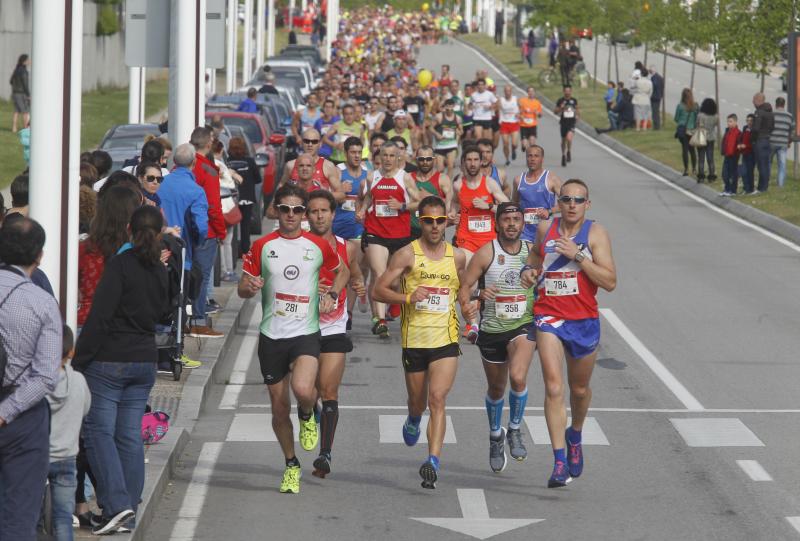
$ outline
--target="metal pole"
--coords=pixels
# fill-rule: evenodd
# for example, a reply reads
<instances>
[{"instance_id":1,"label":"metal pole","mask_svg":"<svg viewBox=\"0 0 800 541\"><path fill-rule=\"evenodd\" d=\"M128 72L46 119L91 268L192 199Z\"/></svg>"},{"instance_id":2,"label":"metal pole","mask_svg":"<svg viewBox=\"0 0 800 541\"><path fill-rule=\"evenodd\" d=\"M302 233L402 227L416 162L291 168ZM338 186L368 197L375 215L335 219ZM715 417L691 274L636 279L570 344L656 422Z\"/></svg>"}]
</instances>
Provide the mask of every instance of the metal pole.
<instances>
[{"instance_id":1,"label":"metal pole","mask_svg":"<svg viewBox=\"0 0 800 541\"><path fill-rule=\"evenodd\" d=\"M141 98L140 94L141 90L141 69L138 67L129 67L129 88L128 111L128 123L132 124L139 123L140 114L139 110L141 102Z\"/></svg>"},{"instance_id":2,"label":"metal pole","mask_svg":"<svg viewBox=\"0 0 800 541\"><path fill-rule=\"evenodd\" d=\"M326 24L327 28L326 37L326 57L328 62L331 62L332 48L332 43L334 40L336 35L335 26L335 14L336 10L333 4L334 0L328 0L326 10Z\"/></svg>"},{"instance_id":3,"label":"metal pole","mask_svg":"<svg viewBox=\"0 0 800 541\"><path fill-rule=\"evenodd\" d=\"M256 69L260 69L264 63L264 45L265 23L265 0L256 0L256 11L255 24L256 28L255 41L255 57Z\"/></svg>"},{"instance_id":4,"label":"metal pole","mask_svg":"<svg viewBox=\"0 0 800 541\"><path fill-rule=\"evenodd\" d=\"M144 123L146 120L146 111L145 107L146 99L146 68L144 67L139 68L140 72L140 86L139 95L140 99L139 108L140 118L139 123Z\"/></svg>"},{"instance_id":5,"label":"metal pole","mask_svg":"<svg viewBox=\"0 0 800 541\"><path fill-rule=\"evenodd\" d=\"M242 86L246 85L249 81L252 74L252 53L251 46L253 34L252 28L253 10L252 0L244 0L245 11L243 41L242 81Z\"/></svg>"},{"instance_id":6,"label":"metal pole","mask_svg":"<svg viewBox=\"0 0 800 541\"><path fill-rule=\"evenodd\" d=\"M271 57L275 55L275 0L269 0L267 13L268 17L267 22L267 57Z\"/></svg>"},{"instance_id":7,"label":"metal pole","mask_svg":"<svg viewBox=\"0 0 800 541\"><path fill-rule=\"evenodd\" d=\"M61 293L62 222L62 201L66 195L63 190L68 157L64 142L70 127L64 125L65 104L64 95L68 90L64 88L65 66L69 60L64 50L71 44L65 43L66 2L40 2L33 3L32 27L34 38L32 42L32 91L30 183L29 191L30 217L38 221L45 230L47 239L40 267L48 277L57 296Z\"/></svg>"},{"instance_id":8,"label":"metal pole","mask_svg":"<svg viewBox=\"0 0 800 541\"><path fill-rule=\"evenodd\" d=\"M72 1L72 23L70 77L70 118L78 121L70 121L69 136L69 186L67 211L68 221L67 228L66 300L64 309L66 322L73 330L77 330L79 225L79 203L81 132L82 88L83 5L83 1Z\"/></svg>"},{"instance_id":9,"label":"metal pole","mask_svg":"<svg viewBox=\"0 0 800 541\"><path fill-rule=\"evenodd\" d=\"M294 29L293 28L294 12L296 8L296 1L294 0L290 0L289 7L289 18L288 25L290 30Z\"/></svg>"},{"instance_id":10,"label":"metal pole","mask_svg":"<svg viewBox=\"0 0 800 541\"><path fill-rule=\"evenodd\" d=\"M237 0L228 0L227 8L227 34L226 77L226 93L233 93L236 82L236 60L237 48L236 37L237 15Z\"/></svg>"},{"instance_id":11,"label":"metal pole","mask_svg":"<svg viewBox=\"0 0 800 541\"><path fill-rule=\"evenodd\" d=\"M506 43L507 38L508 34L508 15L509 7L508 0L503 0L503 4L502 15L503 19L502 36L502 43Z\"/></svg>"},{"instance_id":12,"label":"metal pole","mask_svg":"<svg viewBox=\"0 0 800 541\"><path fill-rule=\"evenodd\" d=\"M472 27L473 7L473 0L464 0L464 19L466 23L468 33L471 32Z\"/></svg>"},{"instance_id":13,"label":"metal pole","mask_svg":"<svg viewBox=\"0 0 800 541\"><path fill-rule=\"evenodd\" d=\"M197 6L195 2L190 0L172 0L171 17L169 100L169 133L170 139L175 146L189 141L190 134L195 127L195 119L197 112L195 100L197 89L197 81L196 14Z\"/></svg>"},{"instance_id":14,"label":"metal pole","mask_svg":"<svg viewBox=\"0 0 800 541\"><path fill-rule=\"evenodd\" d=\"M206 28L207 0L196 0L197 13L196 20L196 38L195 42L196 52L196 115L194 127L205 124L205 107L206 85L205 76L207 72L206 65Z\"/></svg>"}]
</instances>

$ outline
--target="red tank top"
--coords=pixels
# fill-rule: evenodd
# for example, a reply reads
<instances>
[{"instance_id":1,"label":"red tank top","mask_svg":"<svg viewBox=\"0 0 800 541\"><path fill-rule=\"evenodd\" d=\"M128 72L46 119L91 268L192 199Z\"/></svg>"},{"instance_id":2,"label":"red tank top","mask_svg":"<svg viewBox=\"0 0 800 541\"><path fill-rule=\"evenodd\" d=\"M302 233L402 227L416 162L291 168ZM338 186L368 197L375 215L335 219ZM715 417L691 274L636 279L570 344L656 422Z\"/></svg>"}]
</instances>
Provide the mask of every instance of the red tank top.
<instances>
[{"instance_id":1,"label":"red tank top","mask_svg":"<svg viewBox=\"0 0 800 541\"><path fill-rule=\"evenodd\" d=\"M460 219L457 233L457 237L460 247L464 241L469 241L472 246L480 246L496 238L494 214L490 209L479 209L474 207L473 198L481 198L490 205L494 205L494 199L486 185L487 179L483 175L477 189L468 188L466 178L463 178L461 188L458 193L460 208Z\"/></svg>"},{"instance_id":2,"label":"red tank top","mask_svg":"<svg viewBox=\"0 0 800 541\"><path fill-rule=\"evenodd\" d=\"M347 287L345 286L339 293L337 300L336 308L331 312L319 315L320 325L323 335L344 333L346 330L347 314L346 316L347 296ZM337 236L336 238L336 251L340 258L343 265L349 267L347 251L347 244L345 240ZM320 283L326 285L331 285L336 275L324 267L320 268ZM335 330L327 328L341 326L341 330L335 329L336 332L327 333L326 330Z\"/></svg>"},{"instance_id":3,"label":"red tank top","mask_svg":"<svg viewBox=\"0 0 800 541\"><path fill-rule=\"evenodd\" d=\"M317 186L312 189L321 189L330 190L330 183L324 173L324 168L325 158L319 157L316 163L314 172L311 180L317 183ZM295 160L289 180L296 182L300 179L297 170L297 161Z\"/></svg>"},{"instance_id":4,"label":"red tank top","mask_svg":"<svg viewBox=\"0 0 800 541\"><path fill-rule=\"evenodd\" d=\"M436 191L436 195L443 199L445 197L439 183L440 181L440 172L436 171L427 181L422 181L418 180L418 172L411 173L412 178L414 179L415 183L427 182L433 185Z\"/></svg>"},{"instance_id":5,"label":"red tank top","mask_svg":"<svg viewBox=\"0 0 800 541\"><path fill-rule=\"evenodd\" d=\"M365 216L365 228L367 233L383 238L392 239L406 238L410 236L410 212L390 209L388 205L389 198L393 198L402 203L408 203L409 199L403 180L405 172L401 169L392 177L383 177L380 171L375 171L373 179L370 183L369 187L372 203Z\"/></svg>"}]
</instances>

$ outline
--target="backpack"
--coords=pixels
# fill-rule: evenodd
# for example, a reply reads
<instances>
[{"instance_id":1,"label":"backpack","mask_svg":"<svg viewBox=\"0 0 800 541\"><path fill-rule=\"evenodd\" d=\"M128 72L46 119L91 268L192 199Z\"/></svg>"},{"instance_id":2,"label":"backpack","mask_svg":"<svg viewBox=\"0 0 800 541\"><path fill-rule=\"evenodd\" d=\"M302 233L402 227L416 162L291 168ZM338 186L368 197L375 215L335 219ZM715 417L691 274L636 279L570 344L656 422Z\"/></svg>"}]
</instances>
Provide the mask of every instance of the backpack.
<instances>
[{"instance_id":1,"label":"backpack","mask_svg":"<svg viewBox=\"0 0 800 541\"><path fill-rule=\"evenodd\" d=\"M152 411L144 414L142 420L142 427L141 432L143 443L149 445L159 441L167 434L169 427L169 415L162 411Z\"/></svg>"},{"instance_id":2,"label":"backpack","mask_svg":"<svg viewBox=\"0 0 800 541\"><path fill-rule=\"evenodd\" d=\"M0 399L4 398L12 393L16 385L17 381L30 365L24 369L10 385L4 387L5 374L8 361L8 354L6 350L5 340L3 338L0 334ZM2 307L14 292L14 291L27 282L23 281L14 286L0 303L0 309ZM6 266L0 268L19 274L18 271Z\"/></svg>"}]
</instances>

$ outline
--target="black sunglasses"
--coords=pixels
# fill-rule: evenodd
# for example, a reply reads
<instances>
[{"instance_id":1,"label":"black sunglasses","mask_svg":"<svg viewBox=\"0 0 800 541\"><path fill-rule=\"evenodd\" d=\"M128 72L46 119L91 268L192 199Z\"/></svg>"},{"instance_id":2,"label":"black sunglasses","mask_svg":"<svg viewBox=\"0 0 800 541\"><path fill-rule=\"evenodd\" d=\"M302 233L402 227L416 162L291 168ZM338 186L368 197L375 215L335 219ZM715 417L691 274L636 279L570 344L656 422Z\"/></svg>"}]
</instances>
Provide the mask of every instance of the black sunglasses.
<instances>
[{"instance_id":1,"label":"black sunglasses","mask_svg":"<svg viewBox=\"0 0 800 541\"><path fill-rule=\"evenodd\" d=\"M275 207L282 213L287 214L291 213L294 214L305 214L306 210L306 206L302 205L296 205L280 204Z\"/></svg>"},{"instance_id":2,"label":"black sunglasses","mask_svg":"<svg viewBox=\"0 0 800 541\"><path fill-rule=\"evenodd\" d=\"M587 197L577 196L571 196L563 195L558 198L559 202L563 203L568 204L574 201L575 204L582 204L587 201Z\"/></svg>"},{"instance_id":3,"label":"black sunglasses","mask_svg":"<svg viewBox=\"0 0 800 541\"><path fill-rule=\"evenodd\" d=\"M434 158L432 157L418 157L417 160L419 162L429 162L434 160Z\"/></svg>"},{"instance_id":4,"label":"black sunglasses","mask_svg":"<svg viewBox=\"0 0 800 541\"><path fill-rule=\"evenodd\" d=\"M162 176L152 175L148 175L144 177L146 181L150 182L154 182L161 183L163 179L163 177Z\"/></svg>"},{"instance_id":5,"label":"black sunglasses","mask_svg":"<svg viewBox=\"0 0 800 541\"><path fill-rule=\"evenodd\" d=\"M320 141L320 139L308 139L304 138L303 141L304 144L314 145L319 143Z\"/></svg>"}]
</instances>

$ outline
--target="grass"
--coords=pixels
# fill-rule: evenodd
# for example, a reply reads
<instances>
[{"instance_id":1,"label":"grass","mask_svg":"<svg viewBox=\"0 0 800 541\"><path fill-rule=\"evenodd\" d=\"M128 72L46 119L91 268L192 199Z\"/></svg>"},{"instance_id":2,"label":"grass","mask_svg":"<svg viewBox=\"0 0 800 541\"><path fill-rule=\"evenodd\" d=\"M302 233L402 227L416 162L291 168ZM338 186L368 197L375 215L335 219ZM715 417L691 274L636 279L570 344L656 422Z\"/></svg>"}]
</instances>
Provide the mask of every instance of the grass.
<instances>
[{"instance_id":1,"label":"grass","mask_svg":"<svg viewBox=\"0 0 800 541\"><path fill-rule=\"evenodd\" d=\"M683 170L679 143L674 139L675 124L671 115L667 114L660 131L637 132L629 130L611 132L607 134L635 150L678 171ZM461 37L467 41L478 46L504 65L525 83L534 84L538 94L555 101L562 93L559 85L541 86L538 81L540 72L547 68L546 57L540 56L531 69L522 58L519 49L510 43L496 45L491 37L475 33ZM787 178L784 188L778 188L775 181L777 166L773 164L770 191L756 196L738 196L736 200L800 226L800 183L793 175L793 161L788 161L787 166ZM581 88L577 81L572 91L580 104L582 119L595 127L609 127L603 98L607 87L598 82L595 90L591 76L588 81L588 88ZM715 148L716 172L721 177L721 157ZM722 181L718 180L708 186L722 192Z\"/></svg>"}]
</instances>

